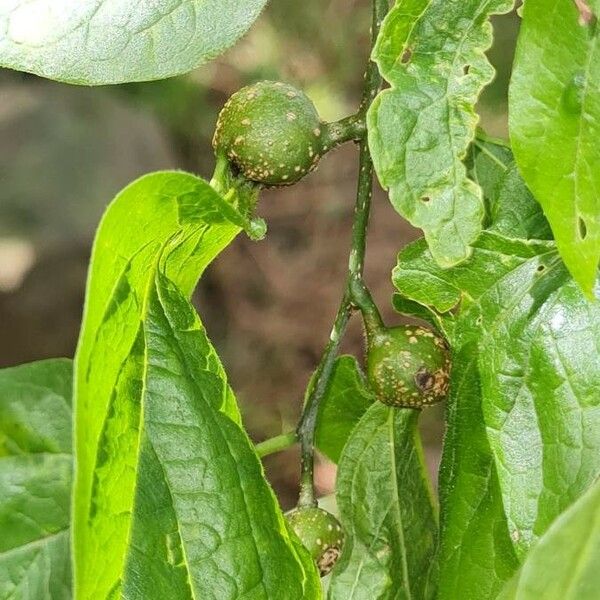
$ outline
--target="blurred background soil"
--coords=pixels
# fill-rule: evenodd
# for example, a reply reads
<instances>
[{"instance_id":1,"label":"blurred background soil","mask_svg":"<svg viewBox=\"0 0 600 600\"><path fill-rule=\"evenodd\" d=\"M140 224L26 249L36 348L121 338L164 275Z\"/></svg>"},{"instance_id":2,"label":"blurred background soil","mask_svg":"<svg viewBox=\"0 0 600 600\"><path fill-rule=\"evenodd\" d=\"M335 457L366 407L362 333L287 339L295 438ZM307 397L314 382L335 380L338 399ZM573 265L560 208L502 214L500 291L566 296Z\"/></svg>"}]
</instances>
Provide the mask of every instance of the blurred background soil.
<instances>
[{"instance_id":1,"label":"blurred background soil","mask_svg":"<svg viewBox=\"0 0 600 600\"><path fill-rule=\"evenodd\" d=\"M369 2L365 0L273 0L248 35L225 55L185 76L160 82L96 88L72 87L5 70L0 72L0 368L53 356L73 356L81 317L88 257L94 230L107 203L126 183L152 170L179 168L210 177L213 161L211 138L218 111L229 95L242 86L259 79L282 79L305 89L326 120L350 115L358 107L369 38ZM267 238L259 244L241 236L209 267L195 295L195 303L228 371L253 438L258 441L293 428L299 414L304 388L325 344L340 296L345 275L356 182L357 149L349 144L324 158L318 170L294 187L264 191L258 210L270 226ZM383 191L375 190L365 275L389 324L401 320L392 310L390 273L399 249L420 235L392 209ZM491 134L506 137L506 93L519 19L512 14L494 19L495 43L489 54L498 76L482 97L479 108L483 127ZM295 502L298 462L295 450L265 460L269 476L286 508ZM434 477L439 461L443 407L424 411L422 423L426 454ZM333 466L321 461L316 476L322 494L331 493L335 474ZM361 324L355 318L343 350L362 356Z\"/></svg>"}]
</instances>

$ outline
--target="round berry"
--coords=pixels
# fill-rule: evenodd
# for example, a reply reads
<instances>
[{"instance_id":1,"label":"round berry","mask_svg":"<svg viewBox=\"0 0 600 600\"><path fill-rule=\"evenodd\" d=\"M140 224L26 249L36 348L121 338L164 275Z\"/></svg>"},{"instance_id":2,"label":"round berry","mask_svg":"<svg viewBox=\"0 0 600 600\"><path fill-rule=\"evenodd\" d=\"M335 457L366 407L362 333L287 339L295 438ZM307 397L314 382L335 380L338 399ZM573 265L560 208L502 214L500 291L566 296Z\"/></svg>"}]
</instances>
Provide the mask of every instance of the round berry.
<instances>
[{"instance_id":1,"label":"round berry","mask_svg":"<svg viewBox=\"0 0 600 600\"><path fill-rule=\"evenodd\" d=\"M419 408L437 403L445 398L448 391L450 375L450 361L448 349L444 340L430 329L419 326L398 326L391 328L383 328L375 330L368 336L366 362L368 379L379 400L388 405L398 407Z\"/></svg>"},{"instance_id":2,"label":"round berry","mask_svg":"<svg viewBox=\"0 0 600 600\"><path fill-rule=\"evenodd\" d=\"M342 553L344 542L344 533L338 520L330 513L318 507L309 507L307 508L297 508L289 512L286 516L290 525L302 543L310 553L316 564L321 576L325 576L330 572Z\"/></svg>"},{"instance_id":3,"label":"round berry","mask_svg":"<svg viewBox=\"0 0 600 600\"><path fill-rule=\"evenodd\" d=\"M324 126L311 100L301 91L290 85L279 82L262 81L241 89L230 97L219 115L213 140L213 146L217 153L223 153L247 180L270 186L288 185L296 182L316 167L323 150L321 138Z\"/></svg>"}]
</instances>

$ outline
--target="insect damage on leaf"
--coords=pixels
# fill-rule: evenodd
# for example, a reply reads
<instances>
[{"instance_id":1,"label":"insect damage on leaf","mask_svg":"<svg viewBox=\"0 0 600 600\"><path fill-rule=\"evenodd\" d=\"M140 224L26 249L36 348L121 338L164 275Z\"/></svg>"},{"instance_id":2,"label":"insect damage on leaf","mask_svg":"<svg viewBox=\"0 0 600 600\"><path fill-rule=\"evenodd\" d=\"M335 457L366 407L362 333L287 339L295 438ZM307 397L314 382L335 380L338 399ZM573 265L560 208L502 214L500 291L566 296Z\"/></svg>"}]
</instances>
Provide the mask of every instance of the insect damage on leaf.
<instances>
[{"instance_id":1,"label":"insect damage on leaf","mask_svg":"<svg viewBox=\"0 0 600 600\"><path fill-rule=\"evenodd\" d=\"M571 274L591 300L597 292L598 267L600 260L600 197L597 192L600 187L600 148L598 141L600 134L600 105L597 101L600 91L600 51L594 13L600 6L597 0L582 2L546 0L525 3L509 91L509 130L516 161L526 184L542 207L551 227L560 254Z\"/></svg>"},{"instance_id":2,"label":"insect damage on leaf","mask_svg":"<svg viewBox=\"0 0 600 600\"><path fill-rule=\"evenodd\" d=\"M380 182L387 189L394 208L414 225L422 229L435 259L441 267L449 267L469 257L472 244L482 230L484 208L481 191L476 183L469 179L462 161L475 132L477 117L474 106L483 87L492 80L494 72L484 53L493 41L489 16L511 10L513 2L505 0L416 0L410 3L398 1L384 21L373 55L383 76L392 86L379 94L368 112L369 145Z\"/></svg>"}]
</instances>

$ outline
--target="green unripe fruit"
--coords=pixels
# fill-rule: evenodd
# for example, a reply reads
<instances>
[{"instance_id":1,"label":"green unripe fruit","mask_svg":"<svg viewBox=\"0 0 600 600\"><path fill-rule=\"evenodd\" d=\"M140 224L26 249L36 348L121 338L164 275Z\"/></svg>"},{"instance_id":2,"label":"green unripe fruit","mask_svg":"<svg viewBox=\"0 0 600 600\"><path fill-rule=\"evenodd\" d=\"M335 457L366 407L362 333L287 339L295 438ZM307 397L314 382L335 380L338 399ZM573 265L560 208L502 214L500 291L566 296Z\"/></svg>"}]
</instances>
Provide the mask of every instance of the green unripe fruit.
<instances>
[{"instance_id":1,"label":"green unripe fruit","mask_svg":"<svg viewBox=\"0 0 600 600\"><path fill-rule=\"evenodd\" d=\"M399 326L391 328L378 328L368 332L366 361L368 378L379 400L388 405L396 407L419 408L437 403L446 397L449 385L450 373L450 362L449 353L445 341L431 330L420 326Z\"/></svg>"},{"instance_id":2,"label":"green unripe fruit","mask_svg":"<svg viewBox=\"0 0 600 600\"><path fill-rule=\"evenodd\" d=\"M302 543L314 559L321 576L328 575L342 553L345 537L340 523L332 514L318 507L309 507L307 508L297 508L289 512L286 516L290 525Z\"/></svg>"},{"instance_id":3,"label":"green unripe fruit","mask_svg":"<svg viewBox=\"0 0 600 600\"><path fill-rule=\"evenodd\" d=\"M316 166L324 149L322 145L323 124L311 100L301 91L289 85L279 82L263 81L243 88L232 95L223 108L218 119L213 140L213 146L217 153L224 153L246 179L269 186L287 185L295 183Z\"/></svg>"}]
</instances>

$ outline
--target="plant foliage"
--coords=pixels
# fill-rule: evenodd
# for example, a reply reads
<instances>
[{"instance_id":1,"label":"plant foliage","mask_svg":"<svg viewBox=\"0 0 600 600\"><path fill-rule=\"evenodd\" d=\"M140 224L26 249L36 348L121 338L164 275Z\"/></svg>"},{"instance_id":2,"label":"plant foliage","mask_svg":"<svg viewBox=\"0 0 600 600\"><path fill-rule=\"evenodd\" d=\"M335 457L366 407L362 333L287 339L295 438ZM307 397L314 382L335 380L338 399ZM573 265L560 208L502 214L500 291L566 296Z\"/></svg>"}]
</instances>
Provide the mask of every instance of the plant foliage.
<instances>
[{"instance_id":1,"label":"plant foliage","mask_svg":"<svg viewBox=\"0 0 600 600\"><path fill-rule=\"evenodd\" d=\"M510 94L510 134L514 149L476 130L475 103L494 72L484 54L493 40L489 17L512 9L511 0L398 0L391 9L386 0L373 0L372 59L367 68L363 101L354 116L323 124L302 91L279 83L258 83L241 91L243 101L224 113L227 145L216 135L216 171L210 183L189 173L171 171L148 174L127 186L106 209L93 246L81 333L74 363L63 358L0 370L0 600L322 600L522 600L596 599L600 583L600 304L595 297L600 248L600 68L597 21L600 0L526 0ZM351 139L359 144L358 188L346 282L330 337L309 384L298 428L260 444L261 456L300 442L300 492L297 508L285 519L247 432L227 375L189 298L206 268L242 231L256 241L265 235L265 223L254 214L262 184L294 183L333 147ZM0 65L72 83L96 84L155 79L185 72L222 52L245 32L263 8L264 0L81 1L7 0L0 7ZM392 277L396 310L433 327L384 325L362 277L374 170L397 211L423 230L424 237L401 249ZM419 410L384 405L408 403L426 383L417 378L423 364L441 375L434 396L421 398L418 407L447 395L446 432L436 495L428 475L419 432ZM374 322L381 334L376 352L368 352L368 379L354 355L337 356L351 315L362 311L367 337ZM315 448L337 464L336 496L339 519L318 507L313 474ZM289 147L302 138L307 144L302 165ZM257 91L277 90L267 104L255 103ZM299 136L298 101L310 112ZM246 147L244 135L251 131L261 144ZM335 564L325 586L319 580Z\"/></svg>"},{"instance_id":2,"label":"plant foliage","mask_svg":"<svg viewBox=\"0 0 600 600\"><path fill-rule=\"evenodd\" d=\"M76 84L97 85L160 79L187 72L222 53L243 35L260 13L267 0L169 0L162 2L117 0L109 2L98 0L8 0L0 5L0 65L57 80Z\"/></svg>"}]
</instances>

